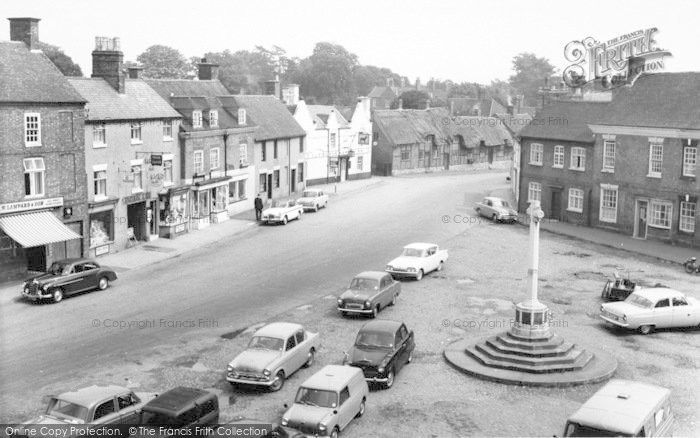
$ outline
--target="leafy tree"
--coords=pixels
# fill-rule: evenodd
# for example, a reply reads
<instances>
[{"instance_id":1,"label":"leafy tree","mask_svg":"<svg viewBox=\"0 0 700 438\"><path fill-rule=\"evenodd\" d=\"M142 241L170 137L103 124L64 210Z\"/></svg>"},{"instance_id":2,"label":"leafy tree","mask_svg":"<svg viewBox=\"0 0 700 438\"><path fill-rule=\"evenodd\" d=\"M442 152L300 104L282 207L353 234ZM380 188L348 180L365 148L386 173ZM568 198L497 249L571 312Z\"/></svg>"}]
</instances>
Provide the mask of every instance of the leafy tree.
<instances>
[{"instance_id":1,"label":"leafy tree","mask_svg":"<svg viewBox=\"0 0 700 438\"><path fill-rule=\"evenodd\" d=\"M388 78L393 78L394 84L396 87L400 87L402 77L398 74L387 68L382 68L369 65L366 66L358 65L353 74L353 81L358 94L365 96L371 91L374 86L385 86Z\"/></svg>"},{"instance_id":2,"label":"leafy tree","mask_svg":"<svg viewBox=\"0 0 700 438\"><path fill-rule=\"evenodd\" d=\"M400 99L402 99L402 107L405 109L426 109L427 103L430 99L430 95L423 91L415 90L404 91L400 96Z\"/></svg>"},{"instance_id":3,"label":"leafy tree","mask_svg":"<svg viewBox=\"0 0 700 438\"><path fill-rule=\"evenodd\" d=\"M298 71L293 79L300 87L305 98L313 97L318 103L327 104L349 105L354 101L357 95L353 76L359 64L357 56L339 45L326 42L317 43L311 56L300 61Z\"/></svg>"},{"instance_id":4,"label":"leafy tree","mask_svg":"<svg viewBox=\"0 0 700 438\"><path fill-rule=\"evenodd\" d=\"M153 45L137 57L137 61L144 67L143 76L147 78L162 78L185 79L194 77L195 73L192 68L192 64L177 50L168 46L158 45Z\"/></svg>"},{"instance_id":5,"label":"leafy tree","mask_svg":"<svg viewBox=\"0 0 700 438\"><path fill-rule=\"evenodd\" d=\"M535 105L537 97L537 91L548 81L556 84L554 76L556 72L556 68L545 58L538 58L534 53L521 53L513 58L513 69L516 73L509 78L509 83L512 88L520 94L525 95L525 101L527 105Z\"/></svg>"},{"instance_id":6,"label":"leafy tree","mask_svg":"<svg viewBox=\"0 0 700 438\"><path fill-rule=\"evenodd\" d=\"M73 62L72 58L65 54L59 47L48 44L47 43L39 42L37 46L54 64L61 72L65 76L75 76L80 77L84 75L79 65Z\"/></svg>"}]
</instances>

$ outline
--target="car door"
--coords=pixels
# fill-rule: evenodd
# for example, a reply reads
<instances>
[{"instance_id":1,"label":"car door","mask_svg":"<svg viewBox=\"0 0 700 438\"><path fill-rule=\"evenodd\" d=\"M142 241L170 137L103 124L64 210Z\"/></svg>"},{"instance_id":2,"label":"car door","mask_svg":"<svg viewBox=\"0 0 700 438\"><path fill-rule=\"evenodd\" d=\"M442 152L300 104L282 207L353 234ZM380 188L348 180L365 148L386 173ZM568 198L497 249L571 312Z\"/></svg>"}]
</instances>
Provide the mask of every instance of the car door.
<instances>
[{"instance_id":1,"label":"car door","mask_svg":"<svg viewBox=\"0 0 700 438\"><path fill-rule=\"evenodd\" d=\"M301 366L300 362L299 353L299 349L296 348L296 341L294 333L287 340L285 346L285 356L284 361L286 365L286 370L288 376L295 371Z\"/></svg>"},{"instance_id":2,"label":"car door","mask_svg":"<svg viewBox=\"0 0 700 438\"><path fill-rule=\"evenodd\" d=\"M653 310L653 321L651 321L657 328L670 327L672 326L673 316L673 310L670 304L670 298L664 298L657 301Z\"/></svg>"},{"instance_id":3,"label":"car door","mask_svg":"<svg viewBox=\"0 0 700 438\"><path fill-rule=\"evenodd\" d=\"M308 343L306 339L304 330L302 329L295 334L296 350L295 354L298 358L297 365L298 363L297 369L301 367L305 364L308 359L308 353L309 349L308 347Z\"/></svg>"},{"instance_id":4,"label":"car door","mask_svg":"<svg viewBox=\"0 0 700 438\"><path fill-rule=\"evenodd\" d=\"M693 317L693 310L692 308L684 297L677 296L672 298L671 302L673 315L672 320L672 327L687 327L695 325Z\"/></svg>"},{"instance_id":5,"label":"car door","mask_svg":"<svg viewBox=\"0 0 700 438\"><path fill-rule=\"evenodd\" d=\"M395 337L394 346L395 350L394 357L394 368L396 373L402 368L405 362L407 357L406 350L405 339L402 338L401 327L395 332Z\"/></svg>"},{"instance_id":6,"label":"car door","mask_svg":"<svg viewBox=\"0 0 700 438\"><path fill-rule=\"evenodd\" d=\"M120 415L116 407L116 403L114 398L104 401L96 406L93 418L91 422L98 424L115 424L120 422Z\"/></svg>"},{"instance_id":7,"label":"car door","mask_svg":"<svg viewBox=\"0 0 700 438\"><path fill-rule=\"evenodd\" d=\"M391 302L392 298L390 293L391 293L389 286L390 283L387 280L387 276L383 276L379 281L379 293L378 291L377 299L380 304L382 308L388 306Z\"/></svg>"},{"instance_id":8,"label":"car door","mask_svg":"<svg viewBox=\"0 0 700 438\"><path fill-rule=\"evenodd\" d=\"M82 290L82 285L83 279L81 275L81 268L77 263L66 268L68 272L64 274L59 285L63 290L65 295L69 295L76 292Z\"/></svg>"},{"instance_id":9,"label":"car door","mask_svg":"<svg viewBox=\"0 0 700 438\"><path fill-rule=\"evenodd\" d=\"M90 290L97 288L98 278L97 280L98 269L97 265L91 262L84 262L75 265L79 273L82 278L81 282L77 283L79 287L80 291Z\"/></svg>"},{"instance_id":10,"label":"car door","mask_svg":"<svg viewBox=\"0 0 700 438\"><path fill-rule=\"evenodd\" d=\"M119 410L120 420L121 424L136 424L138 420L137 406L140 402L140 399L132 392L131 392L117 396L117 406Z\"/></svg>"},{"instance_id":11,"label":"car door","mask_svg":"<svg viewBox=\"0 0 700 438\"><path fill-rule=\"evenodd\" d=\"M438 247L436 246L432 246L428 248L427 252L427 256L428 270L431 271L436 270L439 262L437 253L438 251Z\"/></svg>"},{"instance_id":12,"label":"car door","mask_svg":"<svg viewBox=\"0 0 700 438\"><path fill-rule=\"evenodd\" d=\"M344 429L350 422L354 417L357 412L354 408L351 398L349 387L346 386L340 391L339 396L338 417L338 422L340 426L340 429Z\"/></svg>"}]
</instances>

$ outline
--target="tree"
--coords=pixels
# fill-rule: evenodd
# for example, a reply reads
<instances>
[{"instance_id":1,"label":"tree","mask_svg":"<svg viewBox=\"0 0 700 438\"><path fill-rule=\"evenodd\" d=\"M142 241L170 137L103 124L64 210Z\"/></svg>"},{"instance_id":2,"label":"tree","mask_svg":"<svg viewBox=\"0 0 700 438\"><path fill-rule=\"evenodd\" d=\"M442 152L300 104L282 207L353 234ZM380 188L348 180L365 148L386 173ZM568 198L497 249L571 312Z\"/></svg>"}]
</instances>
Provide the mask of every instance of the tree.
<instances>
[{"instance_id":1,"label":"tree","mask_svg":"<svg viewBox=\"0 0 700 438\"><path fill-rule=\"evenodd\" d=\"M404 92L400 95L400 99L402 99L402 107L405 109L426 109L427 103L430 99L430 95L425 92L417 90L410 90Z\"/></svg>"},{"instance_id":2,"label":"tree","mask_svg":"<svg viewBox=\"0 0 700 438\"><path fill-rule=\"evenodd\" d=\"M394 85L398 87L401 85L401 76L389 69L368 65L366 66L358 65L353 74L353 78L354 86L360 96L367 96L374 86L385 86L388 78L393 78Z\"/></svg>"},{"instance_id":3,"label":"tree","mask_svg":"<svg viewBox=\"0 0 700 438\"><path fill-rule=\"evenodd\" d=\"M61 72L65 76L73 76L82 77L83 75L82 71L79 65L73 62L72 58L65 54L59 47L48 44L47 43L39 42L38 47L54 64Z\"/></svg>"},{"instance_id":4,"label":"tree","mask_svg":"<svg viewBox=\"0 0 700 438\"><path fill-rule=\"evenodd\" d=\"M299 68L294 78L295 82L299 84L305 97L312 97L321 104L330 104L349 105L357 98L357 91L353 80L353 76L359 64L357 56L339 45L326 42L321 42L316 44L312 55L299 63Z\"/></svg>"},{"instance_id":5,"label":"tree","mask_svg":"<svg viewBox=\"0 0 700 438\"><path fill-rule=\"evenodd\" d=\"M187 79L194 77L195 73L192 68L192 64L177 50L168 46L158 45L153 45L137 57L137 61L144 67L143 76L147 78L157 78Z\"/></svg>"},{"instance_id":6,"label":"tree","mask_svg":"<svg viewBox=\"0 0 700 438\"><path fill-rule=\"evenodd\" d=\"M513 58L513 69L516 73L509 78L509 83L516 92L525 96L525 101L527 105L535 105L539 88L545 85L545 80L554 84L556 69L546 58L538 58L534 53L521 53Z\"/></svg>"}]
</instances>

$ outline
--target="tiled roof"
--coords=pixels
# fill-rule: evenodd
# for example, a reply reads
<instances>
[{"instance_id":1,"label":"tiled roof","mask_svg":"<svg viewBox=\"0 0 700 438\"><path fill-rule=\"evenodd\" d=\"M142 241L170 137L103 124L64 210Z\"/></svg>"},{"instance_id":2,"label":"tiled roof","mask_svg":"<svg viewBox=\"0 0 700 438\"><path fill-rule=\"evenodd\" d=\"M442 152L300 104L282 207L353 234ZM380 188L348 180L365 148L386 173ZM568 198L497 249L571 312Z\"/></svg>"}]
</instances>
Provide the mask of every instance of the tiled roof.
<instances>
[{"instance_id":1,"label":"tiled roof","mask_svg":"<svg viewBox=\"0 0 700 438\"><path fill-rule=\"evenodd\" d=\"M700 72L684 72L682 73L662 73L646 74L639 77L631 87L626 86L616 89L610 108L609 117L605 120L600 121L599 124L644 127L677 128L684 129L700 129Z\"/></svg>"},{"instance_id":2,"label":"tiled roof","mask_svg":"<svg viewBox=\"0 0 700 438\"><path fill-rule=\"evenodd\" d=\"M342 114L334 106L330 105L307 105L307 107L312 116L313 117L317 117L323 123L323 127L319 127L317 122L316 130L317 129L325 128L325 124L326 125L331 112L335 112L340 127L343 128L350 126L348 122Z\"/></svg>"},{"instance_id":3,"label":"tiled roof","mask_svg":"<svg viewBox=\"0 0 700 438\"><path fill-rule=\"evenodd\" d=\"M211 129L215 130L220 129L250 127L257 126L250 120L246 120L246 125L240 125L238 122L238 111L239 107L230 96L210 97L195 97L178 96L170 98L171 105L184 117L181 126L185 131L201 131ZM194 110L200 110L205 121L202 127L196 129L192 125L192 114ZM209 111L217 110L218 120L217 126L213 127L209 127Z\"/></svg>"},{"instance_id":4,"label":"tiled roof","mask_svg":"<svg viewBox=\"0 0 700 438\"><path fill-rule=\"evenodd\" d=\"M125 93L120 94L102 78L68 78L68 80L88 102L86 107L88 111L87 120L91 121L98 120L130 120L168 118L179 118L180 114L171 107L167 101L162 98L141 79L125 79Z\"/></svg>"},{"instance_id":5,"label":"tiled roof","mask_svg":"<svg viewBox=\"0 0 700 438\"><path fill-rule=\"evenodd\" d=\"M85 103L85 99L71 86L67 79L42 52L29 50L23 42L0 42L0 102L26 102L49 103Z\"/></svg>"},{"instance_id":6,"label":"tiled roof","mask_svg":"<svg viewBox=\"0 0 700 438\"><path fill-rule=\"evenodd\" d=\"M498 112L502 112L506 109L499 110L500 105L496 103L491 99L463 98L450 98L449 100L452 113L455 116L474 116L477 109L480 113L480 116L485 117L493 116Z\"/></svg>"},{"instance_id":7,"label":"tiled roof","mask_svg":"<svg viewBox=\"0 0 700 438\"><path fill-rule=\"evenodd\" d=\"M222 96L231 94L223 85L219 80L202 80L170 79L144 79L160 96L167 100L172 96L198 96L211 97Z\"/></svg>"},{"instance_id":8,"label":"tiled roof","mask_svg":"<svg viewBox=\"0 0 700 438\"><path fill-rule=\"evenodd\" d=\"M504 124L514 135L518 135L523 128L531 124L534 117L528 113L512 114L503 113L501 114L496 114L496 117L501 120Z\"/></svg>"},{"instance_id":9,"label":"tiled roof","mask_svg":"<svg viewBox=\"0 0 700 438\"><path fill-rule=\"evenodd\" d=\"M355 104L351 106L336 106L336 108L345 119L346 121L350 122L354 113L356 106L356 104Z\"/></svg>"},{"instance_id":10,"label":"tiled roof","mask_svg":"<svg viewBox=\"0 0 700 438\"><path fill-rule=\"evenodd\" d=\"M588 125L600 123L607 118L609 103L597 102L563 101L555 101L546 106L538 112L532 123L520 131L520 136L524 138L559 140L591 143L594 139L593 134Z\"/></svg>"},{"instance_id":11,"label":"tiled roof","mask_svg":"<svg viewBox=\"0 0 700 438\"><path fill-rule=\"evenodd\" d=\"M304 129L297 122L284 104L273 96L265 95L237 95L232 97L239 106L246 109L247 113L253 122L259 126L255 134L255 141L262 141L279 138L288 138L306 136Z\"/></svg>"}]
</instances>

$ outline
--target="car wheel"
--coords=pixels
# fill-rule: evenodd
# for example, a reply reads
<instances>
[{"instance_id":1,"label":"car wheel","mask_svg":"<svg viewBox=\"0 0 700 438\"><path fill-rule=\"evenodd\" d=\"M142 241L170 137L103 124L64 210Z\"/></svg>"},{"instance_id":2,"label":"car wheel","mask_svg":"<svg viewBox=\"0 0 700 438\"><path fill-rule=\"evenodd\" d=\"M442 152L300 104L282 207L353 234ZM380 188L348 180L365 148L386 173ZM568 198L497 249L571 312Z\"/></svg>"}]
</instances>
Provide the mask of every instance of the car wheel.
<instances>
[{"instance_id":1,"label":"car wheel","mask_svg":"<svg viewBox=\"0 0 700 438\"><path fill-rule=\"evenodd\" d=\"M108 288L109 286L109 281L107 277L102 277L99 279L98 286L99 290L104 290Z\"/></svg>"},{"instance_id":2,"label":"car wheel","mask_svg":"<svg viewBox=\"0 0 700 438\"><path fill-rule=\"evenodd\" d=\"M494 213L492 216L492 220L493 222L497 222L498 220L498 218L496 214Z\"/></svg>"},{"instance_id":3,"label":"car wheel","mask_svg":"<svg viewBox=\"0 0 700 438\"><path fill-rule=\"evenodd\" d=\"M310 367L313 363L314 361L315 351L313 348L309 351L307 361L305 362L304 367L306 368Z\"/></svg>"},{"instance_id":4,"label":"car wheel","mask_svg":"<svg viewBox=\"0 0 700 438\"><path fill-rule=\"evenodd\" d=\"M331 433L329 438L338 438L339 432L339 430L337 426L336 426Z\"/></svg>"},{"instance_id":5,"label":"car wheel","mask_svg":"<svg viewBox=\"0 0 700 438\"><path fill-rule=\"evenodd\" d=\"M649 334L653 330L653 326L651 325L641 325L638 330L641 334L645 335Z\"/></svg>"},{"instance_id":6,"label":"car wheel","mask_svg":"<svg viewBox=\"0 0 700 438\"><path fill-rule=\"evenodd\" d=\"M342 311L341 310L341 314L343 317L347 317L348 316L348 312Z\"/></svg>"},{"instance_id":7,"label":"car wheel","mask_svg":"<svg viewBox=\"0 0 700 438\"><path fill-rule=\"evenodd\" d=\"M271 385L270 386L271 391L276 392L280 390L281 390L284 385L285 380L285 376L283 371L279 371L275 377L275 379Z\"/></svg>"},{"instance_id":8,"label":"car wheel","mask_svg":"<svg viewBox=\"0 0 700 438\"><path fill-rule=\"evenodd\" d=\"M366 401L363 397L363 399L360 405L359 410L355 418L359 418L362 417L365 411L366 407Z\"/></svg>"},{"instance_id":9,"label":"car wheel","mask_svg":"<svg viewBox=\"0 0 700 438\"><path fill-rule=\"evenodd\" d=\"M423 277L424 273L422 269L420 269L417 274L416 279L418 281L420 281Z\"/></svg>"},{"instance_id":10,"label":"car wheel","mask_svg":"<svg viewBox=\"0 0 700 438\"><path fill-rule=\"evenodd\" d=\"M372 318L376 318L379 312L380 308L379 304L377 304L377 306L372 309L372 313L371 316Z\"/></svg>"},{"instance_id":11,"label":"car wheel","mask_svg":"<svg viewBox=\"0 0 700 438\"><path fill-rule=\"evenodd\" d=\"M314 210L314 212L318 212L319 208L318 204L316 204Z\"/></svg>"},{"instance_id":12,"label":"car wheel","mask_svg":"<svg viewBox=\"0 0 700 438\"><path fill-rule=\"evenodd\" d=\"M64 295L63 294L63 290L60 288L55 288L52 293L52 298L54 303L58 303L63 300Z\"/></svg>"},{"instance_id":13,"label":"car wheel","mask_svg":"<svg viewBox=\"0 0 700 438\"><path fill-rule=\"evenodd\" d=\"M438 267L437 266L437 271L442 271L444 263L442 262L444 261L440 261Z\"/></svg>"},{"instance_id":14,"label":"car wheel","mask_svg":"<svg viewBox=\"0 0 700 438\"><path fill-rule=\"evenodd\" d=\"M397 299L397 295L395 293L392 297L391 306L394 306L396 303Z\"/></svg>"},{"instance_id":15,"label":"car wheel","mask_svg":"<svg viewBox=\"0 0 700 438\"><path fill-rule=\"evenodd\" d=\"M408 364L412 362L413 351L412 350L409 354L408 359L407 357L406 363Z\"/></svg>"},{"instance_id":16,"label":"car wheel","mask_svg":"<svg viewBox=\"0 0 700 438\"><path fill-rule=\"evenodd\" d=\"M395 377L393 369L390 369L387 375L387 380L385 384L386 389L388 389L392 387L394 382L394 377Z\"/></svg>"},{"instance_id":17,"label":"car wheel","mask_svg":"<svg viewBox=\"0 0 700 438\"><path fill-rule=\"evenodd\" d=\"M287 216L284 216L282 222L283 225L285 225L288 223L288 219Z\"/></svg>"}]
</instances>

